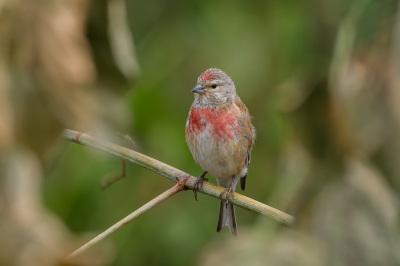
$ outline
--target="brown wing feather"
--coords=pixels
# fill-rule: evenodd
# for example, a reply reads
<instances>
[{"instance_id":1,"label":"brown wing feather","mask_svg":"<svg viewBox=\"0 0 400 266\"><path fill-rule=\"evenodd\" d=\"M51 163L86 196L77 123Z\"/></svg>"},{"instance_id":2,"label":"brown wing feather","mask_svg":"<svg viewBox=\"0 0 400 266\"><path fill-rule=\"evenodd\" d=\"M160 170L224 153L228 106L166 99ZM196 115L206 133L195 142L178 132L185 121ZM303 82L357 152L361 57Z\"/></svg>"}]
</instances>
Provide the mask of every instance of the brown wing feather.
<instances>
[{"instance_id":1,"label":"brown wing feather","mask_svg":"<svg viewBox=\"0 0 400 266\"><path fill-rule=\"evenodd\" d=\"M244 137L247 141L247 151L246 155L245 162L246 167L248 167L250 163L251 159L251 150L254 143L255 137L256 137L254 128L251 123L251 117L247 108L244 103L243 103L239 97L237 97L235 103L235 104L238 108L240 111L242 119L238 123L243 126L242 132L244 133ZM243 191L245 188L247 174L246 176L241 177L240 184Z\"/></svg>"}]
</instances>

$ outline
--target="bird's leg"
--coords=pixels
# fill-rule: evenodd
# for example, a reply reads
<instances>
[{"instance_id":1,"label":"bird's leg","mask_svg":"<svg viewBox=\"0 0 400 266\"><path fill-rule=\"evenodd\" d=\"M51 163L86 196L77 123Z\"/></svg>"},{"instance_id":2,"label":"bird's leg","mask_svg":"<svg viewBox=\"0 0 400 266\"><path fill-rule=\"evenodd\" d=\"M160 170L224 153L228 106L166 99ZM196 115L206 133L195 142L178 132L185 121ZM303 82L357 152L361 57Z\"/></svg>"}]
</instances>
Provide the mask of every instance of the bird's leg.
<instances>
[{"instance_id":1,"label":"bird's leg","mask_svg":"<svg viewBox=\"0 0 400 266\"><path fill-rule=\"evenodd\" d=\"M195 182L194 187L193 185L194 196L197 202L197 191L203 191L203 183L204 181L208 181L208 179L204 177L207 173L207 171L206 171L198 177Z\"/></svg>"},{"instance_id":2,"label":"bird's leg","mask_svg":"<svg viewBox=\"0 0 400 266\"><path fill-rule=\"evenodd\" d=\"M226 206L228 206L229 201L229 197L231 196L233 200L234 198L234 193L235 189L234 184L235 183L234 176L232 178L231 184L225 189L220 193L220 197L222 197L222 196L226 191Z\"/></svg>"}]
</instances>

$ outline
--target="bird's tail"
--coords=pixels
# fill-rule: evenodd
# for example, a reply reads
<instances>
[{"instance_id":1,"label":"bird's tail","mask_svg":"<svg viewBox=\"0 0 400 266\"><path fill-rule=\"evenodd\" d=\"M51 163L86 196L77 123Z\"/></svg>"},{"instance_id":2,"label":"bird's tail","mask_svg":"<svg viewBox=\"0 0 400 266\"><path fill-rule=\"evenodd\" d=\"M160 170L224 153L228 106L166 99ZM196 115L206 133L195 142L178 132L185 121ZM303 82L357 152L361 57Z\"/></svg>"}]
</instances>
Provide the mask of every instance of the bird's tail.
<instances>
[{"instance_id":1,"label":"bird's tail","mask_svg":"<svg viewBox=\"0 0 400 266\"><path fill-rule=\"evenodd\" d=\"M219 219L218 221L217 232L219 232L227 225L231 232L234 236L237 236L237 226L236 222L234 206L232 204L228 203L228 205L226 205L225 200L221 200L220 205Z\"/></svg>"}]
</instances>

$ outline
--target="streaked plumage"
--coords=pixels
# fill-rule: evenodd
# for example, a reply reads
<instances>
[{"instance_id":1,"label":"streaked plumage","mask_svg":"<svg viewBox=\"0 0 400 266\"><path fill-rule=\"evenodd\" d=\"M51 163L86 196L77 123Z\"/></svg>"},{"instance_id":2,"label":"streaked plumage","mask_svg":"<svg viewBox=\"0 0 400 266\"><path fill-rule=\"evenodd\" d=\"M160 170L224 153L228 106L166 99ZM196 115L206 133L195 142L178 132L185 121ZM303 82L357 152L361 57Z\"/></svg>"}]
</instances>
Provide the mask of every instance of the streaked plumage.
<instances>
[{"instance_id":1,"label":"streaked plumage","mask_svg":"<svg viewBox=\"0 0 400 266\"><path fill-rule=\"evenodd\" d=\"M190 150L196 162L206 171L216 178L218 185L227 188L227 196L232 195L237 183L241 178L241 187L244 191L247 172L251 157L251 151L255 137L255 131L251 123L251 118L247 108L236 94L236 90L232 80L222 71L218 69L212 68L200 75L196 86L193 90L195 93L195 99L191 107L186 124L185 130L186 134L186 140ZM227 224L231 231L235 236L237 232L233 205L221 201L219 221L217 229L218 233ZM199 177L200 184L204 179Z\"/></svg>"}]
</instances>

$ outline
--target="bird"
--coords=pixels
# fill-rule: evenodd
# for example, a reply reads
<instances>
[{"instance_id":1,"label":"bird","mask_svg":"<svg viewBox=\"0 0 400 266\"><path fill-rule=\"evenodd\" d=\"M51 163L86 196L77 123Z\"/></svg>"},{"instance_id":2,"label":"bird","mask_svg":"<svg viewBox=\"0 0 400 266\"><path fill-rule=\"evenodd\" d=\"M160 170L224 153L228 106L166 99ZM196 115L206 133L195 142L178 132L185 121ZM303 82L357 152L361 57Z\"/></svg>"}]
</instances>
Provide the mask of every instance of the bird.
<instances>
[{"instance_id":1,"label":"bird","mask_svg":"<svg viewBox=\"0 0 400 266\"><path fill-rule=\"evenodd\" d=\"M229 201L229 197L234 198L234 192L239 181L242 190L245 190L247 174L251 159L251 152L256 136L255 128L253 127L248 109L237 94L235 86L231 78L222 70L215 68L209 68L198 77L196 86L191 90L194 94L194 100L192 104L186 121L185 130L186 141L193 158L205 172L197 178L193 188L195 198L197 201L197 191L203 191L203 182L209 180L204 176L208 173L215 177L218 185L225 188L221 193L220 209L217 229L218 233L227 225L233 235L237 237L237 226L234 207ZM226 192L226 200L221 199Z\"/></svg>"}]
</instances>

